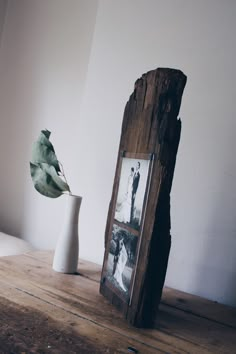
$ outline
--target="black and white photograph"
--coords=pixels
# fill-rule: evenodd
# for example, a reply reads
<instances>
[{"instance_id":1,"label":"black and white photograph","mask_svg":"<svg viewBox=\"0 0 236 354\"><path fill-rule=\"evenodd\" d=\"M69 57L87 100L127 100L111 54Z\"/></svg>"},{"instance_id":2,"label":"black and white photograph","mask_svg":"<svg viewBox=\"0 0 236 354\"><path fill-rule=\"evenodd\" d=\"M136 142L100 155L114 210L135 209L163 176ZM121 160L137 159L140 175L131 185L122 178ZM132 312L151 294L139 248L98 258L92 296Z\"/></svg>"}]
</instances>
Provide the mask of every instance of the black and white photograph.
<instances>
[{"instance_id":1,"label":"black and white photograph","mask_svg":"<svg viewBox=\"0 0 236 354\"><path fill-rule=\"evenodd\" d=\"M125 224L139 231L141 222L143 208L148 176L150 160L141 159L124 157L123 156L122 161L120 177L117 199L115 210L115 219L120 222Z\"/></svg>"},{"instance_id":2,"label":"black and white photograph","mask_svg":"<svg viewBox=\"0 0 236 354\"><path fill-rule=\"evenodd\" d=\"M115 224L113 224L112 234L112 238L110 242L110 246L109 251L106 269L106 277L112 285L120 291L126 296L128 296L129 291L131 283L132 274L135 266L136 256L136 252L138 240L138 236L134 235L125 229L122 228Z\"/></svg>"}]
</instances>

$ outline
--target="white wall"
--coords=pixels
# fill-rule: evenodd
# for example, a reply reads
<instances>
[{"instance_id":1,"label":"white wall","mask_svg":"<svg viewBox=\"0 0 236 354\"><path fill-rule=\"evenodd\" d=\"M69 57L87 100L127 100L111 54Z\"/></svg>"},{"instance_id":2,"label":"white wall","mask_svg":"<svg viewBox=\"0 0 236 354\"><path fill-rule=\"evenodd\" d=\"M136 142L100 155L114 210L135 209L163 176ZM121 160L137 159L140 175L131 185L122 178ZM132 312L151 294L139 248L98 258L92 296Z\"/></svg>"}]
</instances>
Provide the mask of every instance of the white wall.
<instances>
[{"instance_id":1,"label":"white wall","mask_svg":"<svg viewBox=\"0 0 236 354\"><path fill-rule=\"evenodd\" d=\"M0 146L1 171L0 178L0 227L5 231L11 232L31 241L36 246L43 248L54 248L63 215L64 199L50 200L41 196L34 191L29 176L28 165L31 144L42 127L53 130L52 139L74 193L83 195L80 223L80 256L98 262L102 263L104 235L108 206L111 194L124 107L133 89L134 81L144 72L162 66L181 69L188 77L181 108L183 127L172 191L172 246L166 282L169 286L225 303L236 306L236 268L235 207L236 193L235 183L236 165L234 157L235 112L233 102L235 95L235 30L236 2L216 0L147 0L100 0L96 17L96 2L52 0L48 1L11 0L5 27L2 53L5 59L0 69L3 80L0 84L1 115Z\"/></svg>"},{"instance_id":2,"label":"white wall","mask_svg":"<svg viewBox=\"0 0 236 354\"><path fill-rule=\"evenodd\" d=\"M54 248L64 210L64 202L63 198L56 200L46 199L35 191L32 184L29 171L29 161L31 157L31 144L37 137L41 129L47 128L52 131L52 140L55 146L59 158L63 164L69 181L74 193L83 193L79 186L80 165L77 157L78 147L78 132L80 128L80 106L87 73L88 62L97 8L97 1L75 0L44 0L40 1L22 0L9 0L1 50L0 81L0 103L1 111L0 134L0 159L1 163L0 186L0 224L1 230L31 241L36 247L45 248Z\"/></svg>"},{"instance_id":3,"label":"white wall","mask_svg":"<svg viewBox=\"0 0 236 354\"><path fill-rule=\"evenodd\" d=\"M236 1L199 1L179 0L159 1L155 0L143 1L121 1L100 0L84 98L82 129L84 135L83 144L90 153L91 160L87 164L91 207L94 223L83 227L83 233L95 231L93 236L96 241L102 237L106 216L105 212L110 198L124 106L133 88L134 81L143 73L157 67L171 67L181 69L189 77L183 97L181 112L183 127L172 191L172 246L166 284L170 286L226 303L236 305L236 242L235 213L236 191L235 183L236 165L234 156L235 112L233 101L235 97L235 31ZM92 176L94 168L96 172L96 182ZM85 256L90 257L90 249ZM83 191L87 188L84 181Z\"/></svg>"}]
</instances>

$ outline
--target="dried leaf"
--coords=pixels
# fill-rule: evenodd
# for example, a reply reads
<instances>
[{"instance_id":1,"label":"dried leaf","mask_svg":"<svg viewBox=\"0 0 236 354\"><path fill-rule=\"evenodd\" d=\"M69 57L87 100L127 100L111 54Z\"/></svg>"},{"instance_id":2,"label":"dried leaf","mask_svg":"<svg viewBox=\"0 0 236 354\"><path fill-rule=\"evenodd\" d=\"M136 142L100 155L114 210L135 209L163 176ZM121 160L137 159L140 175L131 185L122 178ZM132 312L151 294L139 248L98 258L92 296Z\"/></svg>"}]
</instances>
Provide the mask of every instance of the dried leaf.
<instances>
[{"instance_id":1,"label":"dried leaf","mask_svg":"<svg viewBox=\"0 0 236 354\"><path fill-rule=\"evenodd\" d=\"M46 163L49 165L53 165L57 172L60 172L60 168L58 160L56 156L54 148L52 144L49 140L50 135L50 131L46 130L42 130L39 137L35 143L33 144L32 151L32 162L33 164Z\"/></svg>"},{"instance_id":2,"label":"dried leaf","mask_svg":"<svg viewBox=\"0 0 236 354\"><path fill-rule=\"evenodd\" d=\"M69 187L58 175L54 167L49 165L45 163L38 164L30 163L30 167L31 175L34 185L35 189L40 193L45 196L52 198L56 198L62 195L63 193L64 192L69 191Z\"/></svg>"}]
</instances>

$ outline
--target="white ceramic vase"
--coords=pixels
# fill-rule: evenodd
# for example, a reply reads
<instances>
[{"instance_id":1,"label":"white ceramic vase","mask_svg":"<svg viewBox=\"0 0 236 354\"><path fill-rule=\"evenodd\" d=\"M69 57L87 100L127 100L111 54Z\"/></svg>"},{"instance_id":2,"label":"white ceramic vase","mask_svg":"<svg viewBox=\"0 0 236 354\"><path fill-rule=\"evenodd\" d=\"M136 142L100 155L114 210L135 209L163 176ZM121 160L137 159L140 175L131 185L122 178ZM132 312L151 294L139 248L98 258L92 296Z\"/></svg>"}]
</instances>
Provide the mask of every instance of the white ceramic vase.
<instances>
[{"instance_id":1,"label":"white ceramic vase","mask_svg":"<svg viewBox=\"0 0 236 354\"><path fill-rule=\"evenodd\" d=\"M53 269L58 272L67 273L73 274L77 272L78 261L79 251L79 233L78 229L79 213L82 200L82 197L73 195L67 195L67 203L65 212L63 225L61 230L54 255L53 265Z\"/></svg>"}]
</instances>

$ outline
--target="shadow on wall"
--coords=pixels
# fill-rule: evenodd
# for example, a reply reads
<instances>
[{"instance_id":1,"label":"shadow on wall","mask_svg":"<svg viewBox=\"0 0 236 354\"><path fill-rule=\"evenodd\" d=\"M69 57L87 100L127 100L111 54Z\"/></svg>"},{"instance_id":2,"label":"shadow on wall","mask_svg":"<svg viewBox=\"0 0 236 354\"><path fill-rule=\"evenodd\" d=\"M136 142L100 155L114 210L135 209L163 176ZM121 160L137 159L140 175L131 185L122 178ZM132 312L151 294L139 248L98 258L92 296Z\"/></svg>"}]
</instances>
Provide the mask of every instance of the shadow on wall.
<instances>
[{"instance_id":1,"label":"shadow on wall","mask_svg":"<svg viewBox=\"0 0 236 354\"><path fill-rule=\"evenodd\" d=\"M0 104L1 110L0 133L0 160L4 173L0 173L0 182L1 186L0 195L0 230L16 236L20 235L23 217L25 190L24 191L26 174L29 173L28 160L29 162L29 142L31 138L33 122L35 118L37 109L36 100L39 79L38 74L33 71L33 64L35 59L31 53L32 48L25 46L20 46L22 39L26 34L24 31L24 26L16 29L14 25L19 23L19 19L23 24L25 16L29 17L29 13L25 14L23 10L16 13L9 2L9 7L5 21L5 26L3 32L1 51L0 73L1 77L0 88ZM12 16L8 16L10 11Z\"/></svg>"}]
</instances>

